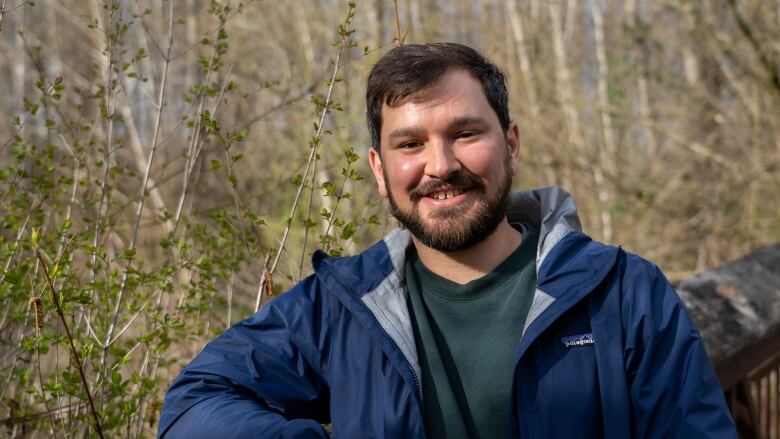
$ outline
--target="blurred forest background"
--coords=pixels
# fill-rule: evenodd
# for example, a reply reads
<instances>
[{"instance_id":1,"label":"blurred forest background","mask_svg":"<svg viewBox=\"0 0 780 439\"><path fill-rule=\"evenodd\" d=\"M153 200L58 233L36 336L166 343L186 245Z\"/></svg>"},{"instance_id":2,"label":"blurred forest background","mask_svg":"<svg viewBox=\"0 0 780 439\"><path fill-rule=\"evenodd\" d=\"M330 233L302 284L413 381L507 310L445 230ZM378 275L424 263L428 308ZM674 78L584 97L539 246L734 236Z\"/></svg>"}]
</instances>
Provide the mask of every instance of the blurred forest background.
<instances>
[{"instance_id":1,"label":"blurred forest background","mask_svg":"<svg viewBox=\"0 0 780 439\"><path fill-rule=\"evenodd\" d=\"M316 247L335 255L357 253L395 226L375 188L365 158L369 146L364 115L364 83L370 67L385 52L399 42L457 41L475 46L507 72L512 114L521 127L522 165L513 185L517 190L559 183L575 195L587 233L653 259L676 281L780 239L780 0L363 0L253 1L159 0L0 0L0 429L0 437L153 437L164 391L180 369L211 338L310 272L309 259Z\"/></svg>"}]
</instances>

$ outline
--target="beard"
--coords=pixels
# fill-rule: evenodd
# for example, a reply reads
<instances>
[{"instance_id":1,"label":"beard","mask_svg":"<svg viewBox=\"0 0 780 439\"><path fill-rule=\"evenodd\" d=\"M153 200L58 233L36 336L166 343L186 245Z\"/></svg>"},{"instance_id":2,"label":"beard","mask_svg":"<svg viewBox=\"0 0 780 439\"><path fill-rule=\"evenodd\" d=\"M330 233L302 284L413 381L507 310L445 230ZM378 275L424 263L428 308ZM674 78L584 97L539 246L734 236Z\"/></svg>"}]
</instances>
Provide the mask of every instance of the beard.
<instances>
[{"instance_id":1,"label":"beard","mask_svg":"<svg viewBox=\"0 0 780 439\"><path fill-rule=\"evenodd\" d=\"M394 200L386 173L384 179L392 215L421 243L438 251L449 252L467 249L482 241L494 231L505 217L512 183L512 174L508 156L501 177L493 194L489 194L487 188L474 176L466 170L449 175L445 179L431 180L409 192L412 208L407 211L401 209ZM465 188L480 195L473 212L467 212L472 205L468 204L438 209L431 212L427 220L422 217L419 210L419 202L423 195L448 185Z\"/></svg>"}]
</instances>

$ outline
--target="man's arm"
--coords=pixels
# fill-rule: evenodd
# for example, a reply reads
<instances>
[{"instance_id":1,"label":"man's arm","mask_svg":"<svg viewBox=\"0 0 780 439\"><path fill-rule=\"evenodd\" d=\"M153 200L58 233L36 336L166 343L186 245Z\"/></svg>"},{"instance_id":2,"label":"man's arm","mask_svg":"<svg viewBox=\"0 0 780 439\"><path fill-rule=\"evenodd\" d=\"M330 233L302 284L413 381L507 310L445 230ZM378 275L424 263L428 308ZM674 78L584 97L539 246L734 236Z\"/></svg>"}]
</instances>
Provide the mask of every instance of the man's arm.
<instances>
[{"instance_id":1,"label":"man's arm","mask_svg":"<svg viewBox=\"0 0 780 439\"><path fill-rule=\"evenodd\" d=\"M624 351L627 375L631 393L634 433L637 437L736 438L736 433L724 396L713 367L707 355L699 332L673 288L657 267L633 255L628 255L626 270L623 280L625 298L622 312L626 333Z\"/></svg>"},{"instance_id":2,"label":"man's arm","mask_svg":"<svg viewBox=\"0 0 780 439\"><path fill-rule=\"evenodd\" d=\"M254 316L235 325L207 345L173 382L165 397L158 433L159 438L259 438L328 437L320 424L329 422L329 394L325 379L330 348L330 309L319 291L319 284L313 276L265 306Z\"/></svg>"}]
</instances>

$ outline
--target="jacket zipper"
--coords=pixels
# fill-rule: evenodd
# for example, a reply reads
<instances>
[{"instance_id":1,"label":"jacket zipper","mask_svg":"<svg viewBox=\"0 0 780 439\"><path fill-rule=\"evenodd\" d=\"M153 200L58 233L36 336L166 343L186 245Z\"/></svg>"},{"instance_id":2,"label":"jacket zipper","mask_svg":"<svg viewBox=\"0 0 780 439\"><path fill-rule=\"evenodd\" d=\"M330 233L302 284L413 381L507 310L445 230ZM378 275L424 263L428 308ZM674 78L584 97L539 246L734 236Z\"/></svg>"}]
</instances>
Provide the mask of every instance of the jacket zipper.
<instances>
[{"instance_id":1,"label":"jacket zipper","mask_svg":"<svg viewBox=\"0 0 780 439\"><path fill-rule=\"evenodd\" d=\"M351 299L358 303L361 308L370 315L374 325L390 340L395 351L403 360L414 381L415 389L415 396L420 407L421 417L423 416L423 408L424 404L422 396L422 390L419 378L413 367L408 359L398 346L396 342L382 327L382 326L374 314L365 303L357 299L353 294ZM348 291L354 291L346 287L334 270L330 271L335 280L340 284L342 288Z\"/></svg>"},{"instance_id":2,"label":"jacket zipper","mask_svg":"<svg viewBox=\"0 0 780 439\"><path fill-rule=\"evenodd\" d=\"M374 325L380 329L390 340L395 351L403 360L413 378L415 387L415 395L422 411L423 406L422 391L420 381L411 363L406 356L400 349L395 340L386 333L376 317L366 304L359 300L356 300L361 306L372 318Z\"/></svg>"}]
</instances>

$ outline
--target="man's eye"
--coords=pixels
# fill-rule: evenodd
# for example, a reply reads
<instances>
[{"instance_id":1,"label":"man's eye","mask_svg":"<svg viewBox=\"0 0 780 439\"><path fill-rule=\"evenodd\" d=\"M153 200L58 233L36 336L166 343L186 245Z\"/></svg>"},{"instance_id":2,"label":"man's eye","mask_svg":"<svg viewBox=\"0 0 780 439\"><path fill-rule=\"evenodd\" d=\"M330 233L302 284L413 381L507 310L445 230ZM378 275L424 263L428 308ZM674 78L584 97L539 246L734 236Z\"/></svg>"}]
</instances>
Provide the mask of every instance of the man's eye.
<instances>
[{"instance_id":1,"label":"man's eye","mask_svg":"<svg viewBox=\"0 0 780 439\"><path fill-rule=\"evenodd\" d=\"M475 130L467 130L469 131L464 131L460 132L457 134L457 138L468 138L476 136L479 132Z\"/></svg>"},{"instance_id":2,"label":"man's eye","mask_svg":"<svg viewBox=\"0 0 780 439\"><path fill-rule=\"evenodd\" d=\"M421 142L417 141L409 141L403 143L399 145L399 149L412 149L417 147L421 145Z\"/></svg>"}]
</instances>

